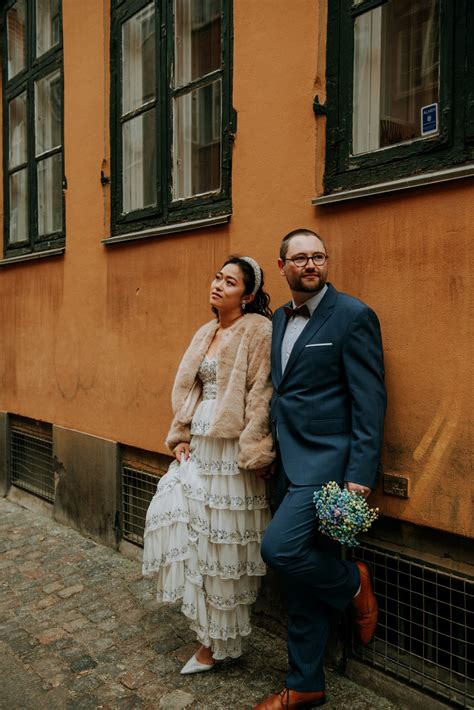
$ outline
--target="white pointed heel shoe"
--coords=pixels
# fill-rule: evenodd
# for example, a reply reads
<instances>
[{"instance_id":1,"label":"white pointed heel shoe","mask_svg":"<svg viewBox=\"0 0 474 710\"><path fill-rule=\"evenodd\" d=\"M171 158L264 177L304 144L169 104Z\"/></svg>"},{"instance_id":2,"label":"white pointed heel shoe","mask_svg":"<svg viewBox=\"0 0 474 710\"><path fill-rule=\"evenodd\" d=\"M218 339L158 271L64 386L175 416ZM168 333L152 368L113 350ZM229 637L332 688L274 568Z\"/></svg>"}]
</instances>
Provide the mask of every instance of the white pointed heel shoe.
<instances>
[{"instance_id":1,"label":"white pointed heel shoe","mask_svg":"<svg viewBox=\"0 0 474 710\"><path fill-rule=\"evenodd\" d=\"M183 667L180 672L182 674L191 674L204 672L209 671L214 667L214 664L204 664L198 661L194 654L187 662Z\"/></svg>"}]
</instances>

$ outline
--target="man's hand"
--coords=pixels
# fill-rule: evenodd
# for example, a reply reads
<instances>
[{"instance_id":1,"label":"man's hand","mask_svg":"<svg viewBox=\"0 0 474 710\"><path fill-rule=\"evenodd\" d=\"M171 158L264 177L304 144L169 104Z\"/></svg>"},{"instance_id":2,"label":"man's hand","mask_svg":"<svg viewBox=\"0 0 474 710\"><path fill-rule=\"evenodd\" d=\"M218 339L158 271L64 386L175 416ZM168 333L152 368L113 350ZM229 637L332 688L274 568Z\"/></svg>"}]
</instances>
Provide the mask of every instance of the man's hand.
<instances>
[{"instance_id":1,"label":"man's hand","mask_svg":"<svg viewBox=\"0 0 474 710\"><path fill-rule=\"evenodd\" d=\"M185 460L189 459L190 452L190 448L189 443L185 442L181 442L173 449L173 455L179 463L181 461L181 457L184 453Z\"/></svg>"},{"instance_id":2,"label":"man's hand","mask_svg":"<svg viewBox=\"0 0 474 710\"><path fill-rule=\"evenodd\" d=\"M371 489L365 486L358 484L350 482L345 482L345 486L348 491L353 492L367 499L371 492Z\"/></svg>"}]
</instances>

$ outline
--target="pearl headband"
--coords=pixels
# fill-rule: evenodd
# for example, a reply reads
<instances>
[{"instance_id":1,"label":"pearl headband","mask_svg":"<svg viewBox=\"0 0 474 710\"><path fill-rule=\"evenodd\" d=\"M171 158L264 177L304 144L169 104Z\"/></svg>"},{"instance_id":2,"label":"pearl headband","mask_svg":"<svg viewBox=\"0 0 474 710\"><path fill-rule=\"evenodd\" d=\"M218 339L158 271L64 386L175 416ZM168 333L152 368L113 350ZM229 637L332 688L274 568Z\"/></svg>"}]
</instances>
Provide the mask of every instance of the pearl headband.
<instances>
[{"instance_id":1,"label":"pearl headband","mask_svg":"<svg viewBox=\"0 0 474 710\"><path fill-rule=\"evenodd\" d=\"M255 295L261 285L262 279L262 274L261 269L257 262L253 258L245 256L240 259L246 262L252 267L254 274L255 285L252 291L252 295Z\"/></svg>"}]
</instances>

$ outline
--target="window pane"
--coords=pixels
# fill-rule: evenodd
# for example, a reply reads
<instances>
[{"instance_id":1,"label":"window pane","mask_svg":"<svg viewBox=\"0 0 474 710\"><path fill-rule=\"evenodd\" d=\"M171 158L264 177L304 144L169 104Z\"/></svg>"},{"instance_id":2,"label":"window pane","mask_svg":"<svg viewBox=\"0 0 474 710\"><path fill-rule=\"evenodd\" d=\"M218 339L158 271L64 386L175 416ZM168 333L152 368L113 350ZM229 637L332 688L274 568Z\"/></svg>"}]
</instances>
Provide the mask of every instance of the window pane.
<instances>
[{"instance_id":1,"label":"window pane","mask_svg":"<svg viewBox=\"0 0 474 710\"><path fill-rule=\"evenodd\" d=\"M59 0L36 0L36 56L39 57L59 42L60 34Z\"/></svg>"},{"instance_id":2,"label":"window pane","mask_svg":"<svg viewBox=\"0 0 474 710\"><path fill-rule=\"evenodd\" d=\"M221 67L221 22L222 0L175 0L175 51L176 85L183 85L195 79Z\"/></svg>"},{"instance_id":3,"label":"window pane","mask_svg":"<svg viewBox=\"0 0 474 710\"><path fill-rule=\"evenodd\" d=\"M28 203L27 180L27 169L24 169L10 175L9 195L10 199L9 243L14 243L26 240L28 237Z\"/></svg>"},{"instance_id":4,"label":"window pane","mask_svg":"<svg viewBox=\"0 0 474 710\"><path fill-rule=\"evenodd\" d=\"M221 139L221 79L209 85L200 88L174 99L174 113L173 195L175 200L220 189Z\"/></svg>"},{"instance_id":5,"label":"window pane","mask_svg":"<svg viewBox=\"0 0 474 710\"><path fill-rule=\"evenodd\" d=\"M154 205L157 201L156 182L156 149L155 109L151 109L145 113L127 121L123 125L122 145L123 153L123 213L128 213L135 210Z\"/></svg>"},{"instance_id":6,"label":"window pane","mask_svg":"<svg viewBox=\"0 0 474 710\"><path fill-rule=\"evenodd\" d=\"M61 145L61 75L59 70L46 76L35 82L35 119L36 141L36 156L46 151Z\"/></svg>"},{"instance_id":7,"label":"window pane","mask_svg":"<svg viewBox=\"0 0 474 710\"><path fill-rule=\"evenodd\" d=\"M7 33L8 55L8 78L10 79L20 72L26 65L26 0L18 0L7 13Z\"/></svg>"},{"instance_id":8,"label":"window pane","mask_svg":"<svg viewBox=\"0 0 474 710\"><path fill-rule=\"evenodd\" d=\"M379 8L355 18L354 54L354 83L353 106L353 153L359 153L380 148L379 137L381 66L381 19L382 7Z\"/></svg>"},{"instance_id":9,"label":"window pane","mask_svg":"<svg viewBox=\"0 0 474 710\"><path fill-rule=\"evenodd\" d=\"M122 30L122 115L142 106L155 97L156 72L155 61L155 18L154 7L153 3L148 5L141 11L124 23Z\"/></svg>"},{"instance_id":10,"label":"window pane","mask_svg":"<svg viewBox=\"0 0 474 710\"><path fill-rule=\"evenodd\" d=\"M9 167L11 169L27 161L27 152L26 97L26 92L24 92L9 102Z\"/></svg>"},{"instance_id":11,"label":"window pane","mask_svg":"<svg viewBox=\"0 0 474 710\"><path fill-rule=\"evenodd\" d=\"M37 166L38 216L38 233L40 236L53 233L62 229L62 160L60 154L56 154L39 162Z\"/></svg>"},{"instance_id":12,"label":"window pane","mask_svg":"<svg viewBox=\"0 0 474 710\"><path fill-rule=\"evenodd\" d=\"M354 25L354 80L353 153L360 153L419 138L422 134L421 108L439 102L439 0L420 0L416 3L406 0L391 0L381 7L356 18Z\"/></svg>"}]
</instances>

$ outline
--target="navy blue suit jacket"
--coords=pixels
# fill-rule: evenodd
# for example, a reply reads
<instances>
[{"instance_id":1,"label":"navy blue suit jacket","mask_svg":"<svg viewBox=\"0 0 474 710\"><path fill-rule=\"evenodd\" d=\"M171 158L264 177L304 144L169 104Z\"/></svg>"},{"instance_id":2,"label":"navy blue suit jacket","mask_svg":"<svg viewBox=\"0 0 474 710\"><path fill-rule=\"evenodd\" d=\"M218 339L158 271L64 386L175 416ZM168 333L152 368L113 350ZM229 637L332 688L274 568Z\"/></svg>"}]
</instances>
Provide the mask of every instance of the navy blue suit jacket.
<instances>
[{"instance_id":1,"label":"navy blue suit jacket","mask_svg":"<svg viewBox=\"0 0 474 710\"><path fill-rule=\"evenodd\" d=\"M318 485L334 480L338 482L349 481L374 488L380 461L386 403L382 342L378 317L368 306L357 299L339 292L328 283L328 290L295 344L284 372L281 365L281 346L286 324L286 316L282 308L276 309L273 319L272 362L272 378L274 390L271 408L271 422L274 436L277 440L284 469L289 480L296 485Z\"/></svg>"}]
</instances>

